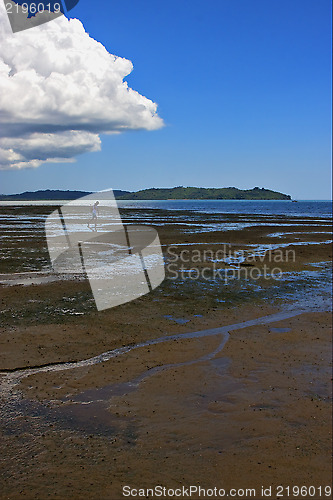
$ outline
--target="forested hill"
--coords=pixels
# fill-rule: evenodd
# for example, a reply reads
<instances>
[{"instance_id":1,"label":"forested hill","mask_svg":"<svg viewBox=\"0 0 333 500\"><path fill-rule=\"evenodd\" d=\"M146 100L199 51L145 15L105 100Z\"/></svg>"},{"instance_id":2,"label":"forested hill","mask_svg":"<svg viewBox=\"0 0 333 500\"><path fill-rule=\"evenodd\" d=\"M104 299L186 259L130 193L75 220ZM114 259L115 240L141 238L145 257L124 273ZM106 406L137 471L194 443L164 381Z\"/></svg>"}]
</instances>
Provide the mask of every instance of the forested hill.
<instances>
[{"instance_id":1,"label":"forested hill","mask_svg":"<svg viewBox=\"0 0 333 500\"><path fill-rule=\"evenodd\" d=\"M290 196L282 193L263 188L256 187L248 190L241 190L235 187L221 188L209 188L187 187L180 186L172 188L154 188L146 189L135 192L120 190L114 190L115 197L120 200L154 200L183 199L194 200L198 199L225 200L291 200ZM6 195L0 195L0 201L21 201L54 200L73 200L92 193L81 191L45 190L40 190L33 192L25 192L20 194Z\"/></svg>"},{"instance_id":2,"label":"forested hill","mask_svg":"<svg viewBox=\"0 0 333 500\"><path fill-rule=\"evenodd\" d=\"M19 194L5 195L0 195L0 201L32 201L63 200L74 200L87 195L91 194L91 192L80 191L60 190L38 190L40 191L31 192L27 191ZM129 191L117 190L113 190L115 197L126 195L130 193Z\"/></svg>"},{"instance_id":3,"label":"forested hill","mask_svg":"<svg viewBox=\"0 0 333 500\"><path fill-rule=\"evenodd\" d=\"M291 196L263 188L256 187L248 190L241 190L235 187L221 188L208 188L186 187L179 186L181 187L169 188L152 188L129 193L118 197L118 199L146 200L185 199L205 199L228 200L291 200Z\"/></svg>"}]
</instances>

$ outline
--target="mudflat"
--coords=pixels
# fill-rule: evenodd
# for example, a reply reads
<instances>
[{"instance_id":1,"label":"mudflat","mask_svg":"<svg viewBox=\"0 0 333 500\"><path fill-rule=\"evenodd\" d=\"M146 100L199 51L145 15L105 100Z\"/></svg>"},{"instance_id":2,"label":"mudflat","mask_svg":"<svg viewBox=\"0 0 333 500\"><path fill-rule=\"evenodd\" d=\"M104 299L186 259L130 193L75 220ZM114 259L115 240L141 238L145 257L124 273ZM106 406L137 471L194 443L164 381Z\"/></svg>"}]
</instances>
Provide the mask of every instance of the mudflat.
<instances>
[{"instance_id":1,"label":"mudflat","mask_svg":"<svg viewBox=\"0 0 333 500\"><path fill-rule=\"evenodd\" d=\"M277 498L280 491L287 497L288 488L305 486L303 498L332 498L327 488L331 483L331 326L329 279L331 252L329 224L304 218L297 221L279 217L268 222L253 215L251 225L230 230L195 231L195 219L190 230L178 214L178 225L168 223L168 214L156 211L161 224L158 228L165 258L166 279L158 289L130 303L100 312L96 311L88 283L84 278L56 276L49 270L44 235L26 231L23 242L7 238L8 262L1 267L2 323L0 332L1 406L1 498L122 499L129 491L132 498L141 490L160 485L168 490L183 488L182 498L190 486L227 491L237 489L236 498L263 498L261 487L271 488L271 498ZM48 208L34 207L33 217L43 219ZM193 488L192 499L202 497ZM133 214L123 211L130 221Z\"/></svg>"}]
</instances>

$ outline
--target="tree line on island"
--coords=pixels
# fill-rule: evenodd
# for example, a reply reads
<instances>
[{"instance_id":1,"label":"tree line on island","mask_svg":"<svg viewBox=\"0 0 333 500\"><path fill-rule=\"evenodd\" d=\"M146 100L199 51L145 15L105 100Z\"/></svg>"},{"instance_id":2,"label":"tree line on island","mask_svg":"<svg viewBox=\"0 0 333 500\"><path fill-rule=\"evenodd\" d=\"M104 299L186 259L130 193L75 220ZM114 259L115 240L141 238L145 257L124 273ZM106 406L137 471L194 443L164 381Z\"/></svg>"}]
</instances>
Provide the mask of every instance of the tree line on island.
<instances>
[{"instance_id":1,"label":"tree line on island","mask_svg":"<svg viewBox=\"0 0 333 500\"><path fill-rule=\"evenodd\" d=\"M291 196L268 189L256 187L246 190L242 190L235 187L219 188L209 188L187 187L180 186L172 188L151 188L133 192L114 189L114 194L117 200L291 200ZM0 201L20 201L65 200L73 200L90 194L92 192L63 190L39 190L39 191L8 195L0 195Z\"/></svg>"}]
</instances>

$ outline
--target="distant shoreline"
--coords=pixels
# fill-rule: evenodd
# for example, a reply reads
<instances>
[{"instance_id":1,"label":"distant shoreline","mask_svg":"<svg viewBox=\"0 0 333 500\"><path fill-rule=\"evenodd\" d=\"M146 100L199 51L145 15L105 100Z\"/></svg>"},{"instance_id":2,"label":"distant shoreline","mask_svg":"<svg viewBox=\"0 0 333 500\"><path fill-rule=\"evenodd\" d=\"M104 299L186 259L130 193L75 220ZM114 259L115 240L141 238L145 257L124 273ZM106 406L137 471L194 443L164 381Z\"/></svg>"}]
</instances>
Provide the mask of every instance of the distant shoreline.
<instances>
[{"instance_id":1,"label":"distant shoreline","mask_svg":"<svg viewBox=\"0 0 333 500\"><path fill-rule=\"evenodd\" d=\"M114 195L117 200L125 200L134 201L143 200L147 201L180 200L241 200L247 201L252 200L280 200L293 201L289 195L264 188L257 187L247 190L242 190L234 187L220 188L208 188L186 187L181 186L172 188L150 188L133 192L121 190L114 190ZM18 194L4 195L0 195L0 201L65 201L77 199L92 194L92 192L63 190L39 190L34 192L26 192Z\"/></svg>"},{"instance_id":2,"label":"distant shoreline","mask_svg":"<svg viewBox=\"0 0 333 500\"><path fill-rule=\"evenodd\" d=\"M166 203L171 202L232 202L288 202L288 204L293 202L293 200L283 200L273 199L269 200L265 199L246 199L241 200L237 199L226 199L222 200L210 199L143 199L121 199L117 198L117 202L124 203L128 202L143 203L157 203L162 202ZM67 204L72 199L14 199L16 198L2 199L0 196L0 206L13 205L24 205L29 204L36 205L53 205L55 206ZM324 200L306 199L298 199L298 203L332 203L333 201L328 199Z\"/></svg>"}]
</instances>

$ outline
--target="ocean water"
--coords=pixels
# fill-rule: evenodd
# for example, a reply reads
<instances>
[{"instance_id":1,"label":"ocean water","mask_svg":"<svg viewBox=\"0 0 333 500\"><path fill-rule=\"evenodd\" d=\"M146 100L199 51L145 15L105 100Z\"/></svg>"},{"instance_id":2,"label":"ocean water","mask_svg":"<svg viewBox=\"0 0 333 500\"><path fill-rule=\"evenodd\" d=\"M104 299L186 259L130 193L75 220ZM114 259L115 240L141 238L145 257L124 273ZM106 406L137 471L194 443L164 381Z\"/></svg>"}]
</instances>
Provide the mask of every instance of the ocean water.
<instances>
[{"instance_id":1,"label":"ocean water","mask_svg":"<svg viewBox=\"0 0 333 500\"><path fill-rule=\"evenodd\" d=\"M313 232L317 223L319 232L323 231L323 225L327 227L332 222L332 201L301 201L294 203L287 201L201 200L154 200L130 201L118 201L121 217L123 224L145 224L150 226L161 227L171 224L176 230L179 225L187 234L203 232L235 230L253 226L272 226L273 230L270 236L278 238L288 231L290 225L304 229L305 224ZM0 202L0 242L12 238L20 239L40 237L45 234L45 221L52 208L67 203L60 201L14 202ZM103 224L103 210L101 210L98 224L101 232ZM82 216L84 220L90 217L90 207L87 207L87 214ZM329 231L324 232L329 236Z\"/></svg>"},{"instance_id":2,"label":"ocean water","mask_svg":"<svg viewBox=\"0 0 333 500\"><path fill-rule=\"evenodd\" d=\"M152 209L194 211L204 213L245 214L272 215L281 215L293 217L310 217L327 218L332 217L332 201L326 200L301 200L294 203L290 201L270 200L171 200L119 200L117 205L121 208Z\"/></svg>"},{"instance_id":3,"label":"ocean water","mask_svg":"<svg viewBox=\"0 0 333 500\"><path fill-rule=\"evenodd\" d=\"M135 209L158 209L174 211L192 211L204 213L244 214L271 215L280 215L292 217L309 217L328 218L332 217L332 201L326 200L300 200L295 203L290 201L270 200L118 200L118 204L119 208ZM67 201L51 200L49 201L0 201L0 207L19 206L59 206L67 203Z\"/></svg>"}]
</instances>

